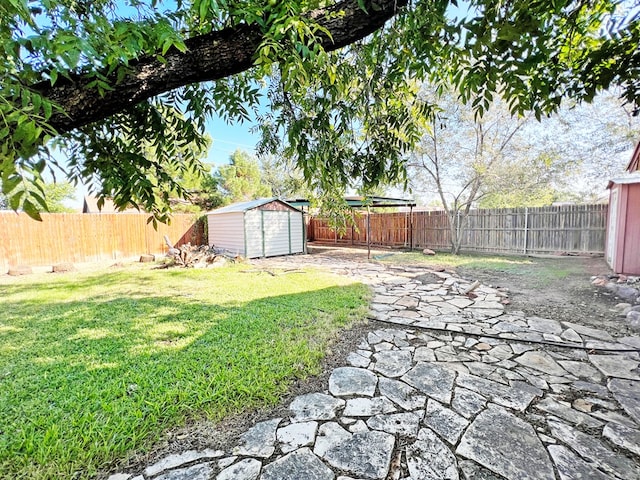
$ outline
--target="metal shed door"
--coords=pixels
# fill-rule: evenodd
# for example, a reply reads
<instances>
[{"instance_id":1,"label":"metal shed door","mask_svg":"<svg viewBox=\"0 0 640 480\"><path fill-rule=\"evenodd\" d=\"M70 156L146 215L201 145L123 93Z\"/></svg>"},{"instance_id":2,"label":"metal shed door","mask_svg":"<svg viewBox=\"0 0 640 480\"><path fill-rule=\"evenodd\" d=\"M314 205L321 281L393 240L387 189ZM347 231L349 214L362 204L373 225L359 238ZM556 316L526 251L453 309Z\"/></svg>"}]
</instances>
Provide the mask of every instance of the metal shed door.
<instances>
[{"instance_id":1,"label":"metal shed door","mask_svg":"<svg viewBox=\"0 0 640 480\"><path fill-rule=\"evenodd\" d=\"M290 231L289 212L285 211L260 211L263 216L264 240L264 253L267 257L271 256L284 255L291 253L290 248Z\"/></svg>"}]
</instances>

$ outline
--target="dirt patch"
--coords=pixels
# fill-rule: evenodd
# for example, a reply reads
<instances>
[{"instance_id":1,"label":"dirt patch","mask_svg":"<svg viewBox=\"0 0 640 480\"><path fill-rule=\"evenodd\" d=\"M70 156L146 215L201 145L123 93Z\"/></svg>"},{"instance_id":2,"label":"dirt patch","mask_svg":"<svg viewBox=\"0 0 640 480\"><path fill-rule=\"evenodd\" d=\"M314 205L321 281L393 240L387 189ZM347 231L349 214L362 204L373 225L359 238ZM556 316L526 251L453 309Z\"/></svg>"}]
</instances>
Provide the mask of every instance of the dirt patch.
<instances>
[{"instance_id":1,"label":"dirt patch","mask_svg":"<svg viewBox=\"0 0 640 480\"><path fill-rule=\"evenodd\" d=\"M508 287L510 304L506 310L522 310L529 316L535 316L576 323L604 330L615 336L624 336L633 334L624 318L617 315L615 305L624 301L602 287L597 287L591 284L591 277L609 273L610 269L602 257L571 257L537 258L532 257L530 265L524 266L518 271L496 271L462 268L457 270L460 275L466 278L479 280L484 284L496 287Z\"/></svg>"}]
</instances>

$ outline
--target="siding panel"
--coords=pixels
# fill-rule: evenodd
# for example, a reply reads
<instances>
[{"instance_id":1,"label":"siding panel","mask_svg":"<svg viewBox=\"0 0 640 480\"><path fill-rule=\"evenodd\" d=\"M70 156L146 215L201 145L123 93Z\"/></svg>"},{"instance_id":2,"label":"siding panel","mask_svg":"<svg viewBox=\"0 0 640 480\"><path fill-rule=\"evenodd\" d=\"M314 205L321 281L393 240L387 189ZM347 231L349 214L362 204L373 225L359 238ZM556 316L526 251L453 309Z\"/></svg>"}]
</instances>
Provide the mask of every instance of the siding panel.
<instances>
[{"instance_id":1,"label":"siding panel","mask_svg":"<svg viewBox=\"0 0 640 480\"><path fill-rule=\"evenodd\" d=\"M289 216L288 212L270 211L263 211L264 218L265 252L265 256L276 256L289 254Z\"/></svg>"},{"instance_id":2,"label":"siding panel","mask_svg":"<svg viewBox=\"0 0 640 480\"><path fill-rule=\"evenodd\" d=\"M227 213L229 214L208 215L209 233L209 244L221 248L223 248L237 254L244 256L245 252L243 214L241 213Z\"/></svg>"},{"instance_id":3,"label":"siding panel","mask_svg":"<svg viewBox=\"0 0 640 480\"><path fill-rule=\"evenodd\" d=\"M247 238L246 245L247 243L247 250L246 257L249 258L263 257L263 238L262 231L261 210L250 210L245 213L245 230Z\"/></svg>"},{"instance_id":4,"label":"siding panel","mask_svg":"<svg viewBox=\"0 0 640 480\"><path fill-rule=\"evenodd\" d=\"M291 217L291 245L292 253L304 253L304 238L303 219L301 214L296 212L292 212Z\"/></svg>"}]
</instances>

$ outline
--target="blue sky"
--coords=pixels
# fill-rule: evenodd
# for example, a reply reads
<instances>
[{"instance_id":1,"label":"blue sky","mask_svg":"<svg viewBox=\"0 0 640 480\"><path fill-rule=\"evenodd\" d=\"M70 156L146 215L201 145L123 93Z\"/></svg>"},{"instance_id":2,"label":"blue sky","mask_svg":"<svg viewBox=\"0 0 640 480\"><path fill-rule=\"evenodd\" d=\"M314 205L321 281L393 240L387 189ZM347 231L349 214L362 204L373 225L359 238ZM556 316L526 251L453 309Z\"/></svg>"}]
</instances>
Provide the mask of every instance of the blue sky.
<instances>
[{"instance_id":1,"label":"blue sky","mask_svg":"<svg viewBox=\"0 0 640 480\"><path fill-rule=\"evenodd\" d=\"M213 138L213 144L209 152L206 162L217 165L225 164L229 162L229 157L237 148L253 154L257 143L259 139L259 135L250 131L255 125L254 121L241 123L229 124L219 117L215 117L208 122L207 127L207 133Z\"/></svg>"}]
</instances>

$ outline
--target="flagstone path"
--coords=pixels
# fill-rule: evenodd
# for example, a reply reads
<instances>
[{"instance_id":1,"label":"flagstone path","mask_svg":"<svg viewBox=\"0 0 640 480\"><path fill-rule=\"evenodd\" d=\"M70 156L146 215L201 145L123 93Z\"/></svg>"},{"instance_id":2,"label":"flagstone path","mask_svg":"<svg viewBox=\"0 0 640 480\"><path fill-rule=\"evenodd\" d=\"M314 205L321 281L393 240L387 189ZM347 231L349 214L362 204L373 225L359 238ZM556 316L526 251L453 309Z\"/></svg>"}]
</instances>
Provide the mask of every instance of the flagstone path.
<instances>
[{"instance_id":1,"label":"flagstone path","mask_svg":"<svg viewBox=\"0 0 640 480\"><path fill-rule=\"evenodd\" d=\"M260 422L242 434L237 444L222 450L191 451L170 455L137 474L118 473L108 480L225 480L486 479L608 479L631 480L640 478L640 336L616 338L604 331L569 322L526 316L523 312L505 311L506 292L480 285L469 295L464 294L474 285L452 274L411 267L393 267L315 256L284 257L255 263L262 266L289 268L309 264L320 265L370 284L374 291L370 317L389 325L369 333L347 359L347 365L334 369L324 391L299 396L291 402L288 416Z\"/></svg>"}]
</instances>

